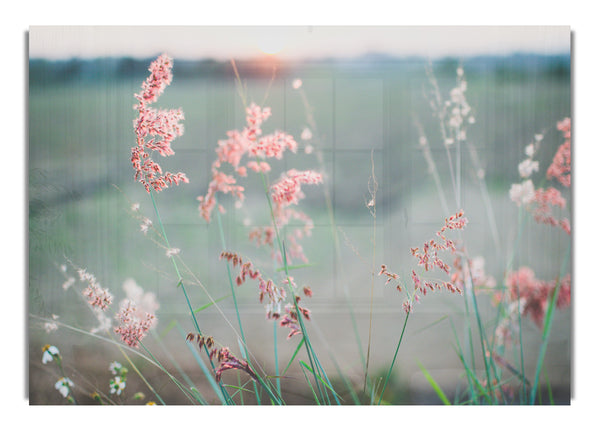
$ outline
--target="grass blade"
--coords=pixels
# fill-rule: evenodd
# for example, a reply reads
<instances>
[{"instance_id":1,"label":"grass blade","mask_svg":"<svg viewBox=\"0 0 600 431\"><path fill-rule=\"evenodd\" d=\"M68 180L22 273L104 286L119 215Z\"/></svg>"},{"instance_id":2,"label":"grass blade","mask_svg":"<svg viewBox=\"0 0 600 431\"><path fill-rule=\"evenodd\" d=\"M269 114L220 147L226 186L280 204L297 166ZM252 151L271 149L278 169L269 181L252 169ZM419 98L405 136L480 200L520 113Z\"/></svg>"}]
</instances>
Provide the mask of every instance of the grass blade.
<instances>
[{"instance_id":1,"label":"grass blade","mask_svg":"<svg viewBox=\"0 0 600 431\"><path fill-rule=\"evenodd\" d=\"M193 313L198 313L210 307L219 302L232 296L231 294L228 294L224 296L213 301L198 308L193 310Z\"/></svg>"},{"instance_id":2,"label":"grass blade","mask_svg":"<svg viewBox=\"0 0 600 431\"><path fill-rule=\"evenodd\" d=\"M283 375L285 375L288 369L294 360L298 353L304 343L304 336L300 341L292 356L292 357L287 365L284 370L282 374Z\"/></svg>"},{"instance_id":3,"label":"grass blade","mask_svg":"<svg viewBox=\"0 0 600 431\"><path fill-rule=\"evenodd\" d=\"M432 388L443 403L445 405L451 405L450 401L448 399L443 392L441 388L426 369L424 367L421 363L418 362L419 367L421 370L423 374L428 381Z\"/></svg>"}]
</instances>

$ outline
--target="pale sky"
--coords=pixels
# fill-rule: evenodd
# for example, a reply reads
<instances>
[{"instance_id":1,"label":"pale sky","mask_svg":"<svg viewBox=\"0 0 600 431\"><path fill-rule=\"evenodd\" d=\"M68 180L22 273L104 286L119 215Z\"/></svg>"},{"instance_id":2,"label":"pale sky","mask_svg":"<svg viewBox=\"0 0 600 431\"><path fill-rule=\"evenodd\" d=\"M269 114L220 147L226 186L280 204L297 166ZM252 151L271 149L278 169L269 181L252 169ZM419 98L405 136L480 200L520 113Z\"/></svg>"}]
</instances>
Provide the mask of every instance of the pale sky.
<instances>
[{"instance_id":1,"label":"pale sky","mask_svg":"<svg viewBox=\"0 0 600 431\"><path fill-rule=\"evenodd\" d=\"M254 57L274 53L283 59L292 59L353 56L369 52L377 52L400 56L418 55L427 57L484 55L489 54L508 54L518 52L531 52L543 54L562 54L570 52L571 29L567 26L458 26L454 27L434 26L406 26L402 27L382 26L298 26L281 27L171 26L155 27L133 26L32 26L29 30L29 58L62 59L76 57L82 58L127 56L145 58L165 52L173 57L184 59L213 58L219 60Z\"/></svg>"}]
</instances>

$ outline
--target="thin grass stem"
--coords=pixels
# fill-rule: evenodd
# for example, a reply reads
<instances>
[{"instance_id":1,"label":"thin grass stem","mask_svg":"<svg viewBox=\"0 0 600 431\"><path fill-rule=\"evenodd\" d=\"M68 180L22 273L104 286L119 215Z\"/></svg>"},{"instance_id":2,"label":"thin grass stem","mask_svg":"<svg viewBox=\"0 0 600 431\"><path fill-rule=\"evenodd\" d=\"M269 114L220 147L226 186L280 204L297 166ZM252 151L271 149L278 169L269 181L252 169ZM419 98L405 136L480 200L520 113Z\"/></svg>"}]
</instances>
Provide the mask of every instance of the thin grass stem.
<instances>
[{"instance_id":1,"label":"thin grass stem","mask_svg":"<svg viewBox=\"0 0 600 431\"><path fill-rule=\"evenodd\" d=\"M405 331L407 323L410 313L406 313L406 316L404 322L399 340L397 344L395 352L389 369L385 379L378 403L379 406L382 400L393 369L397 356Z\"/></svg>"}]
</instances>

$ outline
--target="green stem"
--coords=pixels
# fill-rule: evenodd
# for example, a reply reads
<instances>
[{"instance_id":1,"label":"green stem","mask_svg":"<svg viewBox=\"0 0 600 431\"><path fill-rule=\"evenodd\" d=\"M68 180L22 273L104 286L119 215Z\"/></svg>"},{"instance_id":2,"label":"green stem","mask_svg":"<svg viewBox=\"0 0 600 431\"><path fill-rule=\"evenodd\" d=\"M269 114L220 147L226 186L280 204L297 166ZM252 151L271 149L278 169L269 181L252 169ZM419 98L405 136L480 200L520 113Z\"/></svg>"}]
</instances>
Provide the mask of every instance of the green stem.
<instances>
[{"instance_id":1,"label":"green stem","mask_svg":"<svg viewBox=\"0 0 600 431\"><path fill-rule=\"evenodd\" d=\"M237 318L243 345L245 352L245 356L248 363L251 366L245 337L237 300L230 267L229 262L226 262L229 283L231 291ZM221 215L219 211L217 211L217 218L221 241L223 250L227 250L224 232L222 224ZM260 396L255 381L252 381L254 390L256 396L257 404L261 404Z\"/></svg>"},{"instance_id":2,"label":"green stem","mask_svg":"<svg viewBox=\"0 0 600 431\"><path fill-rule=\"evenodd\" d=\"M184 294L186 302L196 330L200 334L202 334L194 312L186 289L183 283L183 279L178 268L174 255L170 257L179 281L178 284L181 288ZM158 209L152 190L150 190L150 195L154 210L167 248L170 248L169 242ZM233 402L225 389L219 381L219 386L222 393L228 403ZM205 345L204 347L205 352L209 360L209 361L214 373L215 368L207 348Z\"/></svg>"},{"instance_id":3,"label":"green stem","mask_svg":"<svg viewBox=\"0 0 600 431\"><path fill-rule=\"evenodd\" d=\"M296 312L298 322L305 339L305 345L308 357L315 382L320 395L324 398L324 390L317 375L321 373L317 370L313 362L313 357L316 361L316 355L313 350L303 321L302 314L299 309L292 286L288 270L287 257L286 251L280 237L280 233L275 219L273 207L264 173L261 172L261 178L266 198L268 203L270 214L283 262L289 289L291 294ZM339 401L334 393L334 395L339 405ZM325 396L327 396L326 391L325 392Z\"/></svg>"},{"instance_id":4,"label":"green stem","mask_svg":"<svg viewBox=\"0 0 600 431\"><path fill-rule=\"evenodd\" d=\"M386 388L392 372L397 356L403 337L407 323L410 313L406 313L406 316L398 343L396 347L395 353L384 383L378 403L379 406L383 398L384 394Z\"/></svg>"},{"instance_id":5,"label":"green stem","mask_svg":"<svg viewBox=\"0 0 600 431\"><path fill-rule=\"evenodd\" d=\"M566 269L566 265L570 254L570 242L569 244L561 268L550 303L547 310L544 322L544 327L540 349L536 368L535 377L531 391L529 403L533 405L535 401L536 394L538 387L540 374L548 344L553 317L560 288L560 283Z\"/></svg>"}]
</instances>

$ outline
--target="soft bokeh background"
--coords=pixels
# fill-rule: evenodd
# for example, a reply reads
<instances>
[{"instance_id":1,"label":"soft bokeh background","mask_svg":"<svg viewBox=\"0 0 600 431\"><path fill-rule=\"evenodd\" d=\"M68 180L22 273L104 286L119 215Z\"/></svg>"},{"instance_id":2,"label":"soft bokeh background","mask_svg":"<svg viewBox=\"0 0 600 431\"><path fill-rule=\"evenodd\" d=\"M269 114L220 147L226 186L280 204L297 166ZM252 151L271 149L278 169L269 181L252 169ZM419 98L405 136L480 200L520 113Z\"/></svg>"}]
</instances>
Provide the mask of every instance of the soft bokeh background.
<instances>
[{"instance_id":1,"label":"soft bokeh background","mask_svg":"<svg viewBox=\"0 0 600 431\"><path fill-rule=\"evenodd\" d=\"M361 51L345 51L333 36L324 33L319 45L329 45L330 53L286 55L286 47L255 43L263 49L244 56L223 46L219 57L192 51L185 53L177 42L154 44L141 36L147 29L131 30L116 50L98 29L33 28L30 34L29 95L29 304L30 402L37 405L61 403L52 370L40 363L42 344L57 344L82 391L107 390L109 361L122 359L115 346L65 328L47 335L37 317L59 315L61 321L86 330L97 325L75 290L62 291L63 276L57 268L68 258L90 271L121 300L123 282L130 277L146 290L156 294L161 304L156 338L147 338L149 346L169 360L160 343L177 354L175 359L201 387L203 378L183 343L176 321L184 333L193 329L172 266L162 250L139 231L139 224L127 214L131 202L139 202L143 213L154 220L151 201L141 185L134 182L129 156L134 142L132 104L151 60L163 51L175 56L174 79L156 105L166 108L181 107L185 113L185 134L174 142L175 156L159 161L164 168L187 173L191 183L160 192L157 200L171 244L182 250L181 257L215 299L229 293L225 265L217 259L222 247L216 223L207 224L198 214L196 197L206 192L216 143L229 130L244 126L244 113L228 57L235 58L249 99L270 106L275 114L263 126L264 133L280 128L298 137L307 123L305 105L291 81L299 77L317 124L311 143L324 157L320 166L316 153L289 155L273 170L272 180L285 168L320 169L327 177L323 187L307 187L302 207L315 221L313 235L302 243L313 266L293 271L295 279L312 287L315 294L306 304L314 317L308 329L323 363L335 379L334 358L348 376L360 385L368 332L373 247L377 270L381 262L406 275L414 262L409 249L432 237L446 216L419 146L416 120L423 125L446 188L447 201L453 202L445 151L440 142L439 127L429 108L426 69L430 61L444 98L455 84L457 66L463 66L468 83L467 97L477 119L467 133L484 167L498 234L496 243L467 149L461 155L462 207L471 221L463 235L471 254L486 257L486 270L500 282L517 235L517 210L507 196L511 184L518 181L517 165L524 157L524 149L536 133L547 132L539 160L542 173L562 141L555 122L571 114L569 29L547 28L521 35L516 45L510 45L511 29L491 31L497 42L486 49L454 49L465 44L459 36L446 32L447 45L434 52L444 38L438 35L420 48L423 52L395 52L387 46L418 45L424 29L394 40L388 33ZM393 403L437 403L417 364L422 363L450 396L465 388L451 325L463 330L463 298L442 293L425 297L410 320L395 371ZM380 279L375 280L370 371L375 375L383 373L391 360L403 320L402 297ZM248 225L262 225L269 215L258 183L249 180L246 206L239 210L225 199L224 229L228 248L250 257L260 268L272 268L268 253L247 242ZM514 264L531 266L541 280L554 278L570 240L563 232L528 222ZM249 283L236 290L250 350L265 370L273 370L273 326L265 318L255 287ZM558 311L544 365L558 401L569 402L571 377L571 313ZM214 306L198 314L202 330L238 351L235 334ZM528 320L524 324L526 373L534 371L541 332ZM378 184L376 229L373 243L373 219L365 205L371 168L371 152ZM297 345L278 330L279 365L287 363ZM201 288L190 282L191 302L199 307L211 301ZM232 300L218 302L225 317L237 328ZM290 385L289 401L299 403L311 402L298 386ZM185 402L166 381L160 390L171 402ZM490 326L493 313L488 297L482 296L479 302ZM335 225L333 230L325 204L324 189L331 195ZM57 53L50 49L78 40L80 48ZM470 28L470 40L483 39L491 30ZM160 371L139 362L148 377L162 379ZM132 375L126 392L146 389ZM236 33L225 39L232 44L245 38ZM302 379L301 371L291 369L291 379ZM132 41L145 39L144 53ZM370 31L362 28L362 41ZM345 28L349 36L358 30Z\"/></svg>"}]
</instances>

